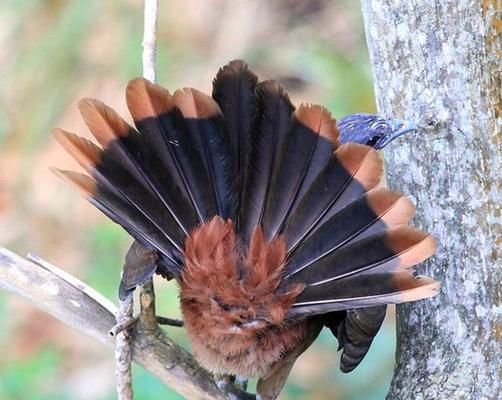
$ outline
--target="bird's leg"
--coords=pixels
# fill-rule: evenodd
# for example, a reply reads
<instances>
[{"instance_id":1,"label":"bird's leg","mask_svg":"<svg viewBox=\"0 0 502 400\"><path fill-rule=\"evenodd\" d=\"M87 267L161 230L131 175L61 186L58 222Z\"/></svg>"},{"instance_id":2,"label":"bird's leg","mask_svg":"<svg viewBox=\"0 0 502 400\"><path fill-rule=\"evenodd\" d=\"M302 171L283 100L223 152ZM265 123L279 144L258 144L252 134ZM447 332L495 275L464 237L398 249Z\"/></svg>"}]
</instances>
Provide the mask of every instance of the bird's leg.
<instances>
[{"instance_id":1,"label":"bird's leg","mask_svg":"<svg viewBox=\"0 0 502 400\"><path fill-rule=\"evenodd\" d=\"M317 319L313 319L308 326L308 334L304 341L295 348L285 355L276 363L268 374L258 380L256 394L256 400L275 400L279 395L297 358L312 344L319 334L322 328L322 324Z\"/></svg>"},{"instance_id":2,"label":"bird's leg","mask_svg":"<svg viewBox=\"0 0 502 400\"><path fill-rule=\"evenodd\" d=\"M137 241L134 241L127 252L126 259L124 264L119 292L119 297L122 299L132 292L138 285L142 285L150 280L157 269L158 256L155 250L147 248ZM166 317L156 316L157 324L181 327L185 324L182 321ZM125 328L117 325L110 331L110 335L114 335ZM136 321L134 319L130 321L126 321L130 326Z\"/></svg>"},{"instance_id":3,"label":"bird's leg","mask_svg":"<svg viewBox=\"0 0 502 400\"><path fill-rule=\"evenodd\" d=\"M156 250L150 249L144 246L139 242L135 240L131 245L126 255L119 289L119 298L124 299L128 293L132 293L136 287L143 284L152 278L157 268L158 256Z\"/></svg>"}]
</instances>

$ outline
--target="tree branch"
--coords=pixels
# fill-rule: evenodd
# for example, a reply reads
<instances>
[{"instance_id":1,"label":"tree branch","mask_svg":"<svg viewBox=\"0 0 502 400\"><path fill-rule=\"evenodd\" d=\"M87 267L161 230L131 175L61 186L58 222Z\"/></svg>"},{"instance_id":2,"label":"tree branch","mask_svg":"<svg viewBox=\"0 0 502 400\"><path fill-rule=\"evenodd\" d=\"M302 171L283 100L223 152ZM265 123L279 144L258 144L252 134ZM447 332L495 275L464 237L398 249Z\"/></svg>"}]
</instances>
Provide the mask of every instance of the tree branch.
<instances>
[{"instance_id":1,"label":"tree branch","mask_svg":"<svg viewBox=\"0 0 502 400\"><path fill-rule=\"evenodd\" d=\"M37 263L22 258L4 248L0 248L0 287L5 289L81 332L96 339L108 347L114 348L114 340L108 333L115 324L115 315L117 308L108 300L87 285L58 268L36 257L31 256ZM141 330L141 323L137 323L131 333L133 349L132 356L135 361L186 398L197 400L226 400L227 396L220 391L215 384L212 376L203 370L188 352L169 339L159 328L149 334ZM254 399L251 395L236 393L236 398L245 399Z\"/></svg>"}]
</instances>

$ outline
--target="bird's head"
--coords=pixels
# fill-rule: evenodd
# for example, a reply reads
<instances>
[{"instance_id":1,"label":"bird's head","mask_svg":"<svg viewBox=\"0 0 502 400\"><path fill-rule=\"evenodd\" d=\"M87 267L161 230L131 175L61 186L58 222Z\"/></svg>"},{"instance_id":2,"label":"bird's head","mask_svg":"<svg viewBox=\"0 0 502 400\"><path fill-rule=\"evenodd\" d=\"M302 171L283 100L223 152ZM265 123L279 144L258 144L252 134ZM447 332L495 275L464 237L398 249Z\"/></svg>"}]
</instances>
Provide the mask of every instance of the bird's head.
<instances>
[{"instance_id":1,"label":"bird's head","mask_svg":"<svg viewBox=\"0 0 502 400\"><path fill-rule=\"evenodd\" d=\"M360 113L358 114L353 114L343 118L338 121L338 126L340 133L340 142L343 143L353 142L368 145L380 150L395 139L407 133L418 130L418 127L414 122L410 121L395 119L386 119L380 116L369 114Z\"/></svg>"}]
</instances>

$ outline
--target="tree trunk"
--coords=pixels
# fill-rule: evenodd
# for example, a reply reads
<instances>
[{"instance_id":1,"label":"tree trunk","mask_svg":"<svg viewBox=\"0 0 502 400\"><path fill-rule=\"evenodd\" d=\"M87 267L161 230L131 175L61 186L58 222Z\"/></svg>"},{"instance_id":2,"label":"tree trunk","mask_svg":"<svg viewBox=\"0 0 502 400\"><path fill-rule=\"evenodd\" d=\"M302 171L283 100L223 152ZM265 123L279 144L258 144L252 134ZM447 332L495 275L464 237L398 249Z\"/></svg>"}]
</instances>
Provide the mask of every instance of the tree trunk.
<instances>
[{"instance_id":1,"label":"tree trunk","mask_svg":"<svg viewBox=\"0 0 502 400\"><path fill-rule=\"evenodd\" d=\"M409 193L417 204L417 224L436 237L438 244L437 254L419 271L437 278L442 284L442 290L436 298L398 307L396 368L387 400L426 399L500 399L502 358L501 289L502 268L500 264L501 226L501 113L502 109L500 64L501 42L501 3L496 0L362 0L367 39L373 70L378 110L383 115L418 121L421 125L420 131L389 146L386 155L389 187Z\"/></svg>"}]
</instances>

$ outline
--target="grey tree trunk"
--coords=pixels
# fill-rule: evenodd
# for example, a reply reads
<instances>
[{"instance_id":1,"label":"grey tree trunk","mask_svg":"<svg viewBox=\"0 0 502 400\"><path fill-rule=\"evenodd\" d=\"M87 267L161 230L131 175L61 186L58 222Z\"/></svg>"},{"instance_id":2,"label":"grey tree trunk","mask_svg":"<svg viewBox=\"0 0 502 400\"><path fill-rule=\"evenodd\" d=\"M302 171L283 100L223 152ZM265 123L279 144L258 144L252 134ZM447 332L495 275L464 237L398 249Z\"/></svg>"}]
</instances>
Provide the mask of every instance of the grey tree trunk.
<instances>
[{"instance_id":1,"label":"grey tree trunk","mask_svg":"<svg viewBox=\"0 0 502 400\"><path fill-rule=\"evenodd\" d=\"M502 150L501 117L502 111L501 88L501 2L496 0L362 0L367 39L373 71L378 110L381 114L418 121L423 125L420 132L395 143L385 152L389 186L410 194L417 204L417 223L425 230L433 233L438 243L437 253L420 272L426 272L442 282L441 294L434 299L398 307L397 331L398 335L397 362L388 400L455 399L501 399L502 346L501 265L501 156Z\"/></svg>"}]
</instances>

